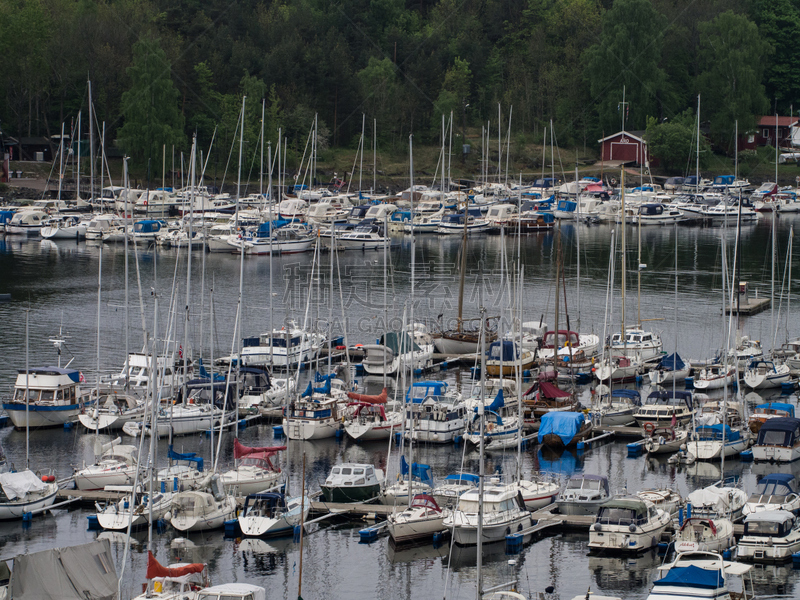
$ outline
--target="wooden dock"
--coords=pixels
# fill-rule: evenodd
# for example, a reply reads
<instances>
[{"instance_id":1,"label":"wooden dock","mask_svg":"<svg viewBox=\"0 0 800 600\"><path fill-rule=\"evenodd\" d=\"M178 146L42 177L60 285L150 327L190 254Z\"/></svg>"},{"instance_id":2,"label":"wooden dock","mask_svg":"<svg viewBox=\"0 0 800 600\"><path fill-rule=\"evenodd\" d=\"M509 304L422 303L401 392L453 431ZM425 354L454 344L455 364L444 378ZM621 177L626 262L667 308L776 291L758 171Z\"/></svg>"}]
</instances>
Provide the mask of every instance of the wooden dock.
<instances>
[{"instance_id":1,"label":"wooden dock","mask_svg":"<svg viewBox=\"0 0 800 600\"><path fill-rule=\"evenodd\" d=\"M603 432L613 432L615 436L619 438L634 439L638 440L643 438L643 429L638 426L602 426L598 429Z\"/></svg>"},{"instance_id":2,"label":"wooden dock","mask_svg":"<svg viewBox=\"0 0 800 600\"><path fill-rule=\"evenodd\" d=\"M725 309L726 314L754 315L765 310L770 306L771 302L769 298L760 297L748 298L739 302L738 311L735 303Z\"/></svg>"}]
</instances>

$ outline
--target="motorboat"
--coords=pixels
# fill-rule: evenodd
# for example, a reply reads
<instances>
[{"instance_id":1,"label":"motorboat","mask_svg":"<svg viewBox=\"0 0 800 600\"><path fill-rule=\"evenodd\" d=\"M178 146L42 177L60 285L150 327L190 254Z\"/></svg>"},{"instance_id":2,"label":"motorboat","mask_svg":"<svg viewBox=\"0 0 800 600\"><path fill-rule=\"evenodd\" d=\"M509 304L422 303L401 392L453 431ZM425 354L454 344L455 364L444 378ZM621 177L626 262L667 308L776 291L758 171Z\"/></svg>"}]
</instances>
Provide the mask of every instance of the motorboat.
<instances>
[{"instance_id":1,"label":"motorboat","mask_svg":"<svg viewBox=\"0 0 800 600\"><path fill-rule=\"evenodd\" d=\"M586 474L578 474L571 477L563 491L558 496L556 503L561 514L570 515L596 515L599 507L611 498L608 480L605 476Z\"/></svg>"},{"instance_id":2,"label":"motorboat","mask_svg":"<svg viewBox=\"0 0 800 600\"><path fill-rule=\"evenodd\" d=\"M755 597L753 583L750 573L752 566L736 562L724 561L721 554L708 552L687 552L678 554L674 560L659 567L659 579L655 580L647 600L683 600L690 598L701 600L751 600ZM740 581L732 585L731 581L738 577ZM730 592L737 586L742 592Z\"/></svg>"},{"instance_id":3,"label":"motorboat","mask_svg":"<svg viewBox=\"0 0 800 600\"><path fill-rule=\"evenodd\" d=\"M634 412L634 418L639 426L644 429L649 422L655 428L684 426L691 420L694 409L692 393L688 391L656 390L649 394L642 405Z\"/></svg>"},{"instance_id":4,"label":"motorboat","mask_svg":"<svg viewBox=\"0 0 800 600\"><path fill-rule=\"evenodd\" d=\"M533 524L531 513L525 507L518 489L514 486L502 485L497 482L485 486L481 497L478 489L467 491L460 496L456 509L444 519L443 526L450 531L454 542L460 545L476 545L478 540L479 502L483 502L482 543L489 543L504 540L506 535L530 528Z\"/></svg>"},{"instance_id":5,"label":"motorboat","mask_svg":"<svg viewBox=\"0 0 800 600\"><path fill-rule=\"evenodd\" d=\"M469 214L465 217L464 212L460 213L443 215L436 232L440 235L458 235L463 234L465 227L465 218L466 220L466 231L471 234L486 232L491 226L487 220L473 216Z\"/></svg>"},{"instance_id":6,"label":"motorboat","mask_svg":"<svg viewBox=\"0 0 800 600\"><path fill-rule=\"evenodd\" d=\"M362 362L364 371L369 375L398 375L402 369L413 370L430 368L433 363L434 343L425 326L419 322L408 327L408 331L388 332L381 336L377 344L364 344L363 349L366 353Z\"/></svg>"},{"instance_id":7,"label":"motorboat","mask_svg":"<svg viewBox=\"0 0 800 600\"><path fill-rule=\"evenodd\" d=\"M54 240L61 239L77 240L78 241L86 237L87 224L76 215L61 215L63 216L54 217L46 221L40 232L42 238Z\"/></svg>"},{"instance_id":8,"label":"motorboat","mask_svg":"<svg viewBox=\"0 0 800 600\"><path fill-rule=\"evenodd\" d=\"M432 471L430 465L413 462L410 469L405 457L401 455L401 468L395 483L386 486L381 493L380 502L385 505L408 505L413 496L419 493L424 494L430 493L433 487Z\"/></svg>"},{"instance_id":9,"label":"motorboat","mask_svg":"<svg viewBox=\"0 0 800 600\"><path fill-rule=\"evenodd\" d=\"M691 492L687 497L687 503L692 505L692 515L698 517L712 518L723 517L728 518L734 522L741 520L743 508L748 498L747 494L739 487L728 485L723 482L717 482L709 486Z\"/></svg>"},{"instance_id":10,"label":"motorboat","mask_svg":"<svg viewBox=\"0 0 800 600\"><path fill-rule=\"evenodd\" d=\"M778 473L769 473L758 481L756 490L748 499L743 509L743 514L746 516L754 512L780 510L798 514L800 510L800 496L796 479L792 474Z\"/></svg>"},{"instance_id":11,"label":"motorboat","mask_svg":"<svg viewBox=\"0 0 800 600\"><path fill-rule=\"evenodd\" d=\"M754 461L782 462L792 462L800 458L800 419L788 417L776 417L766 421L760 428L756 442L752 449Z\"/></svg>"},{"instance_id":12,"label":"motorboat","mask_svg":"<svg viewBox=\"0 0 800 600\"><path fill-rule=\"evenodd\" d=\"M390 514L387 518L389 537L395 544L408 543L430 538L436 533L445 530L443 522L450 513L449 509L440 507L432 495L426 494L416 494L412 500L410 506L401 512Z\"/></svg>"},{"instance_id":13,"label":"motorboat","mask_svg":"<svg viewBox=\"0 0 800 600\"><path fill-rule=\"evenodd\" d=\"M239 497L263 491L275 486L281 477L281 469L272 463L272 458L282 451L286 450L286 446L260 447L250 447L242 445L236 437L234 443L234 458L237 463L234 469L225 472L220 475L220 480L225 490Z\"/></svg>"},{"instance_id":14,"label":"motorboat","mask_svg":"<svg viewBox=\"0 0 800 600\"><path fill-rule=\"evenodd\" d=\"M638 497L622 497L609 500L600 506L595 521L589 528L589 550L597 552L641 553L656 546L660 542L661 536L670 524L672 519L669 513Z\"/></svg>"},{"instance_id":15,"label":"motorboat","mask_svg":"<svg viewBox=\"0 0 800 600\"><path fill-rule=\"evenodd\" d=\"M686 218L682 211L669 205L665 205L658 203L647 203L639 205L636 214L626 216L626 221L628 224L641 225L668 225L684 221Z\"/></svg>"},{"instance_id":16,"label":"motorboat","mask_svg":"<svg viewBox=\"0 0 800 600\"><path fill-rule=\"evenodd\" d=\"M147 569L146 574L147 583L143 585L143 592L132 600L196 600L197 591L209 586L210 582L207 565L202 563L174 563L165 568L153 556L152 551L148 551Z\"/></svg>"},{"instance_id":17,"label":"motorboat","mask_svg":"<svg viewBox=\"0 0 800 600\"><path fill-rule=\"evenodd\" d=\"M38 510L45 509L54 504L59 489L55 476L51 475L40 476L29 469L13 472L9 471L3 460L3 472L0 472L0 520L22 519L25 514Z\"/></svg>"},{"instance_id":18,"label":"motorboat","mask_svg":"<svg viewBox=\"0 0 800 600\"><path fill-rule=\"evenodd\" d=\"M747 423L752 433L757 434L765 422L774 418L795 418L795 409L793 405L785 402L769 402L757 405L751 414Z\"/></svg>"},{"instance_id":19,"label":"motorboat","mask_svg":"<svg viewBox=\"0 0 800 600\"><path fill-rule=\"evenodd\" d=\"M332 468L330 473L321 487L324 501L344 503L365 502L379 495L385 483L385 478L383 470L375 468L372 464L352 463L343 463Z\"/></svg>"},{"instance_id":20,"label":"motorboat","mask_svg":"<svg viewBox=\"0 0 800 600\"><path fill-rule=\"evenodd\" d=\"M626 328L624 338L621 333L614 333L611 338L610 348L612 353L630 357L634 357L643 362L655 358L659 358L663 347L663 343L659 334L653 332L645 331L639 328Z\"/></svg>"},{"instance_id":21,"label":"motorboat","mask_svg":"<svg viewBox=\"0 0 800 600\"><path fill-rule=\"evenodd\" d=\"M92 217L86 228L85 236L87 240L101 240L105 232L123 225L122 220L117 216L113 214L100 214Z\"/></svg>"},{"instance_id":22,"label":"motorboat","mask_svg":"<svg viewBox=\"0 0 800 600\"><path fill-rule=\"evenodd\" d=\"M746 386L752 389L765 389L779 387L784 383L789 381L791 377L790 368L784 364L777 364L772 361L766 360L753 360L745 370L743 378Z\"/></svg>"},{"instance_id":23,"label":"motorboat","mask_svg":"<svg viewBox=\"0 0 800 600\"><path fill-rule=\"evenodd\" d=\"M42 227L49 218L48 214L40 210L25 209L15 212L10 221L6 223L5 228L7 234L17 235L36 236L40 235Z\"/></svg>"},{"instance_id":24,"label":"motorboat","mask_svg":"<svg viewBox=\"0 0 800 600\"><path fill-rule=\"evenodd\" d=\"M77 490L100 490L109 485L129 485L133 483L138 469L136 446L121 444L121 437L101 445L99 456L95 456L97 461L94 465L86 466L76 471L73 476Z\"/></svg>"},{"instance_id":25,"label":"motorboat","mask_svg":"<svg viewBox=\"0 0 800 600\"><path fill-rule=\"evenodd\" d=\"M81 413L78 417L80 424L90 431L114 431L122 429L126 423L141 420L145 413L146 405L144 401L133 395L113 391L105 394L101 393L92 410Z\"/></svg>"},{"instance_id":26,"label":"motorboat","mask_svg":"<svg viewBox=\"0 0 800 600\"><path fill-rule=\"evenodd\" d=\"M416 442L448 443L453 441L455 437L464 433L467 425L467 407L460 394L447 392L447 383L443 382L424 381L426 382L415 382L408 392L406 399L406 436Z\"/></svg>"},{"instance_id":27,"label":"motorboat","mask_svg":"<svg viewBox=\"0 0 800 600\"><path fill-rule=\"evenodd\" d=\"M325 335L300 328L294 321L289 321L286 326L264 333L257 337L243 339L242 360L242 366L257 366L280 367L295 366L300 362L304 363L312 361L318 356L320 349L325 343Z\"/></svg>"},{"instance_id":28,"label":"motorboat","mask_svg":"<svg viewBox=\"0 0 800 600\"><path fill-rule=\"evenodd\" d=\"M544 333L538 353L538 358L544 362L552 362L554 353L557 353L557 362L575 362L581 360L589 359L597 354L600 342L599 337L595 334L579 334L574 331L560 329L556 340L556 332L551 330ZM553 345L558 346L555 350Z\"/></svg>"},{"instance_id":29,"label":"motorboat","mask_svg":"<svg viewBox=\"0 0 800 600\"><path fill-rule=\"evenodd\" d=\"M767 510L748 514L744 521L744 534L738 541L736 553L737 560L760 563L778 563L792 560L792 555L800 550L800 522L795 514L782 510Z\"/></svg>"},{"instance_id":30,"label":"motorboat","mask_svg":"<svg viewBox=\"0 0 800 600\"><path fill-rule=\"evenodd\" d=\"M258 493L247 495L242 512L238 517L238 523L243 535L247 537L278 537L292 534L295 526L304 521L310 511L311 499L301 496L288 498L282 493Z\"/></svg>"},{"instance_id":31,"label":"motorboat","mask_svg":"<svg viewBox=\"0 0 800 600\"><path fill-rule=\"evenodd\" d=\"M459 473L446 476L440 483L436 485L430 493L439 505L443 507L454 508L456 505L459 497L465 492L473 489L478 486L478 476L470 473Z\"/></svg>"},{"instance_id":32,"label":"motorboat","mask_svg":"<svg viewBox=\"0 0 800 600\"><path fill-rule=\"evenodd\" d=\"M646 501L651 503L657 508L663 510L674 517L678 515L685 503L683 499L678 492L670 488L650 488L636 492L636 496Z\"/></svg>"},{"instance_id":33,"label":"motorboat","mask_svg":"<svg viewBox=\"0 0 800 600\"><path fill-rule=\"evenodd\" d=\"M534 472L530 479L522 479L513 482L509 485L516 487L522 497L523 502L526 508L530 511L536 511L552 504L555 502L561 490L561 483L553 477L545 474Z\"/></svg>"},{"instance_id":34,"label":"motorboat","mask_svg":"<svg viewBox=\"0 0 800 600\"><path fill-rule=\"evenodd\" d=\"M656 426L651 422L647 422L644 429L646 436L644 440L644 449L649 455L670 454L678 451L686 444L689 438L688 430L682 429L677 429L671 426L661 427Z\"/></svg>"},{"instance_id":35,"label":"motorboat","mask_svg":"<svg viewBox=\"0 0 800 600\"><path fill-rule=\"evenodd\" d=\"M694 377L693 384L696 390L704 390L719 389L734 384L738 378L736 365L726 365L717 364L711 365L704 368Z\"/></svg>"},{"instance_id":36,"label":"motorboat","mask_svg":"<svg viewBox=\"0 0 800 600\"><path fill-rule=\"evenodd\" d=\"M35 428L63 426L63 424L76 418L84 409L88 400L88 393L80 388L83 376L77 369L50 367L35 367L28 370L20 370L16 379L13 399L3 403L3 407L16 428L24 428L28 425Z\"/></svg>"},{"instance_id":37,"label":"motorboat","mask_svg":"<svg viewBox=\"0 0 800 600\"><path fill-rule=\"evenodd\" d=\"M720 517L714 518L688 517L680 524L673 537L674 550L679 553L700 551L709 552L722 552L734 546L734 524L728 519Z\"/></svg>"},{"instance_id":38,"label":"motorboat","mask_svg":"<svg viewBox=\"0 0 800 600\"><path fill-rule=\"evenodd\" d=\"M536 356L534 352L520 347L515 341L499 340L491 343L486 353L485 367L487 375L492 376L499 376L502 370L502 375L511 376L519 370L528 370L535 364Z\"/></svg>"},{"instance_id":39,"label":"motorboat","mask_svg":"<svg viewBox=\"0 0 800 600\"><path fill-rule=\"evenodd\" d=\"M686 364L677 353L663 357L656 367L647 372L651 385L663 385L671 383L674 381L682 383L689 374L691 370L690 365Z\"/></svg>"},{"instance_id":40,"label":"motorboat","mask_svg":"<svg viewBox=\"0 0 800 600\"><path fill-rule=\"evenodd\" d=\"M266 600L267 596L265 588L260 586L247 583L226 583L205 588L198 591L196 596L196 600Z\"/></svg>"},{"instance_id":41,"label":"motorboat","mask_svg":"<svg viewBox=\"0 0 800 600\"><path fill-rule=\"evenodd\" d=\"M353 230L345 232L336 236L335 241L336 248L342 250L354 249L363 250L378 250L391 245L391 240L383 232L383 228L377 225L368 224L364 225L357 225Z\"/></svg>"},{"instance_id":42,"label":"motorboat","mask_svg":"<svg viewBox=\"0 0 800 600\"><path fill-rule=\"evenodd\" d=\"M206 477L205 484L200 486L201 489L181 492L173 496L171 510L165 517L175 529L182 532L211 530L222 527L226 521L236 517L237 503L234 496L226 494L221 479L215 474ZM210 486L211 491L202 491L206 486Z\"/></svg>"},{"instance_id":43,"label":"motorboat","mask_svg":"<svg viewBox=\"0 0 800 600\"><path fill-rule=\"evenodd\" d=\"M562 449L576 446L579 442L587 438L593 430L593 423L585 418L584 412L575 412L557 411L545 414L541 418L541 423L538 433L538 443L555 449Z\"/></svg>"}]
</instances>

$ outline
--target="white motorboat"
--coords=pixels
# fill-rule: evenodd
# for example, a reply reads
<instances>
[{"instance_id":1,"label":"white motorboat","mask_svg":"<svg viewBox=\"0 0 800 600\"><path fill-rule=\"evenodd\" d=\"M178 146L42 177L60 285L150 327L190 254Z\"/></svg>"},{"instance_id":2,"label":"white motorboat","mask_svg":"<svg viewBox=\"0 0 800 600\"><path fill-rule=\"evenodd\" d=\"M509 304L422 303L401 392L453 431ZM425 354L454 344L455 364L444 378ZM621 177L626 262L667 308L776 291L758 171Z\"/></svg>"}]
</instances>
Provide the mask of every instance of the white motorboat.
<instances>
[{"instance_id":1,"label":"white motorboat","mask_svg":"<svg viewBox=\"0 0 800 600\"><path fill-rule=\"evenodd\" d=\"M788 417L778 417L767 420L760 428L756 442L752 449L754 460L758 461L781 462L792 462L800 458L800 419Z\"/></svg>"},{"instance_id":2,"label":"white motorboat","mask_svg":"<svg viewBox=\"0 0 800 600\"><path fill-rule=\"evenodd\" d=\"M0 520L22 519L25 514L51 506L55 501L58 489L55 476L51 475L39 476L29 469L16 472L0 471Z\"/></svg>"},{"instance_id":3,"label":"white motorboat","mask_svg":"<svg viewBox=\"0 0 800 600\"><path fill-rule=\"evenodd\" d=\"M121 437L101 445L101 455L96 457L97 462L93 465L85 466L73 474L77 490L99 490L109 485L119 486L133 484L138 466L136 455L138 449L134 446L121 444Z\"/></svg>"},{"instance_id":4,"label":"white motorboat","mask_svg":"<svg viewBox=\"0 0 800 600\"><path fill-rule=\"evenodd\" d=\"M639 328L626 328L625 337L620 333L613 333L611 340L611 352L632 358L634 357L643 362L653 358L660 357L663 345L660 335L656 333L645 331Z\"/></svg>"},{"instance_id":5,"label":"white motorboat","mask_svg":"<svg viewBox=\"0 0 800 600\"><path fill-rule=\"evenodd\" d=\"M364 370L368 375L398 375L402 367L407 370L426 369L432 367L434 348L433 341L425 326L419 322L408 327L408 332L387 332L379 339L378 344L364 344L363 349L366 353L362 362Z\"/></svg>"},{"instance_id":6,"label":"white motorboat","mask_svg":"<svg viewBox=\"0 0 800 600\"><path fill-rule=\"evenodd\" d=\"M248 583L226 583L219 585L212 586L199 590L197 593L196 600L267 600L266 588Z\"/></svg>"},{"instance_id":7,"label":"white motorboat","mask_svg":"<svg viewBox=\"0 0 800 600\"><path fill-rule=\"evenodd\" d=\"M436 533L445 530L443 523L444 519L450 514L450 510L440 508L435 499L430 494L417 494L413 498L409 507L401 512L390 514L387 518L389 536L395 544L417 541L430 538Z\"/></svg>"},{"instance_id":8,"label":"white motorboat","mask_svg":"<svg viewBox=\"0 0 800 600\"><path fill-rule=\"evenodd\" d=\"M749 498L743 509L745 517L751 513L772 510L782 510L797 514L800 510L800 495L798 491L797 481L793 475L781 473L771 473L766 475L758 481L756 490Z\"/></svg>"},{"instance_id":9,"label":"white motorboat","mask_svg":"<svg viewBox=\"0 0 800 600\"><path fill-rule=\"evenodd\" d=\"M770 402L757 405L753 410L748 420L748 425L752 433L757 434L764 423L773 418L789 417L794 418L795 414L795 410L792 404L785 402ZM758 398L761 398L754 392L750 392Z\"/></svg>"},{"instance_id":10,"label":"white motorboat","mask_svg":"<svg viewBox=\"0 0 800 600\"><path fill-rule=\"evenodd\" d=\"M800 522L793 513L782 510L770 510L751 513L744 519L744 534L738 541L736 553L736 558L743 561L761 563L779 563L791 560L793 554L800 550Z\"/></svg>"},{"instance_id":11,"label":"white motorboat","mask_svg":"<svg viewBox=\"0 0 800 600\"><path fill-rule=\"evenodd\" d=\"M42 238L54 240L60 239L79 240L86 238L87 224L75 215L63 215L61 216L52 218L46 221L40 232Z\"/></svg>"},{"instance_id":12,"label":"white motorboat","mask_svg":"<svg viewBox=\"0 0 800 600\"><path fill-rule=\"evenodd\" d=\"M281 469L272 463L272 458L282 451L286 450L286 446L262 447L249 447L242 445L236 437L234 443L234 458L237 462L235 468L220 474L220 481L226 491L240 497L266 490L276 485L281 477Z\"/></svg>"},{"instance_id":13,"label":"white motorboat","mask_svg":"<svg viewBox=\"0 0 800 600\"><path fill-rule=\"evenodd\" d=\"M617 383L634 381L643 369L643 364L638 358L634 357L618 355L607 358L596 365L593 369L595 377L602 382L607 382L609 381Z\"/></svg>"},{"instance_id":14,"label":"white motorboat","mask_svg":"<svg viewBox=\"0 0 800 600\"><path fill-rule=\"evenodd\" d=\"M265 233L261 229L253 235L237 236L230 236L227 240L231 252L237 254L241 253L243 247L246 255L259 255L301 253L311 250L317 238L313 233L300 231L289 227L281 227L270 233L269 229L270 223L265 223L260 227L267 226Z\"/></svg>"},{"instance_id":15,"label":"white motorboat","mask_svg":"<svg viewBox=\"0 0 800 600\"><path fill-rule=\"evenodd\" d=\"M713 519L709 518L691 517L685 519L673 536L675 551L679 553L700 551L709 552L722 552L734 546L734 525L729 519L718 517Z\"/></svg>"},{"instance_id":16,"label":"white motorboat","mask_svg":"<svg viewBox=\"0 0 800 600\"><path fill-rule=\"evenodd\" d=\"M300 496L288 499L283 493L258 493L248 495L245 500L244 508L238 518L239 525L243 535L249 537L278 537L292 534L295 526L304 521L310 510L311 502L310 498Z\"/></svg>"},{"instance_id":17,"label":"white motorboat","mask_svg":"<svg viewBox=\"0 0 800 600\"><path fill-rule=\"evenodd\" d=\"M784 383L789 381L791 377L790 368L784 364L776 364L772 361L764 360L753 360L748 366L744 373L744 381L747 386L752 389L765 389L779 387Z\"/></svg>"},{"instance_id":18,"label":"white motorboat","mask_svg":"<svg viewBox=\"0 0 800 600\"><path fill-rule=\"evenodd\" d=\"M604 552L639 553L657 546L663 533L671 522L671 517L669 513L638 497L623 497L610 500L600 506L594 523L589 528L589 551Z\"/></svg>"},{"instance_id":19,"label":"white motorboat","mask_svg":"<svg viewBox=\"0 0 800 600\"><path fill-rule=\"evenodd\" d=\"M101 392L108 391L122 393L129 393L135 396L144 397L150 393L153 362L152 356L144 353L130 353L127 358L120 372L108 379L101 379L100 388ZM178 361L174 362L166 355L162 354L156 357L155 365L158 375L157 380L160 384L158 394L162 398L171 398L175 390L182 384L185 377L190 377L193 371L191 364L185 376L183 367Z\"/></svg>"},{"instance_id":20,"label":"white motorboat","mask_svg":"<svg viewBox=\"0 0 800 600\"><path fill-rule=\"evenodd\" d=\"M748 496L740 487L726 485L721 481L692 492L687 496L687 503L692 505L692 516L710 518L724 517L736 522L742 518L742 512Z\"/></svg>"},{"instance_id":21,"label":"white motorboat","mask_svg":"<svg viewBox=\"0 0 800 600\"><path fill-rule=\"evenodd\" d=\"M333 467L330 473L321 487L324 501L329 502L340 502L344 503L363 502L378 497L385 483L384 471L376 468L372 464L350 463L344 463Z\"/></svg>"},{"instance_id":22,"label":"white motorboat","mask_svg":"<svg viewBox=\"0 0 800 600\"><path fill-rule=\"evenodd\" d=\"M16 380L13 399L3 403L3 407L16 428L25 428L26 424L36 428L61 426L65 423L74 419L84 408L88 399L88 393L82 390L80 384L84 377L78 370L51 366L30 368L27 375L25 370L20 370Z\"/></svg>"},{"instance_id":23,"label":"white motorboat","mask_svg":"<svg viewBox=\"0 0 800 600\"><path fill-rule=\"evenodd\" d=\"M619 388L611 390L610 395L606 386L602 385L597 388L597 397L593 400L590 414L592 422L602 426L625 426L635 423L633 415L635 411L641 404L641 397L638 390Z\"/></svg>"},{"instance_id":24,"label":"white motorboat","mask_svg":"<svg viewBox=\"0 0 800 600\"><path fill-rule=\"evenodd\" d=\"M408 392L406 400L406 437L412 437L414 442L450 443L458 435L463 434L466 428L468 415L466 405L460 394L449 393L445 382L431 381L415 382Z\"/></svg>"},{"instance_id":25,"label":"white motorboat","mask_svg":"<svg viewBox=\"0 0 800 600\"><path fill-rule=\"evenodd\" d=\"M369 224L357 226L353 230L345 232L336 236L334 243L338 249L343 250L353 249L362 250L378 250L391 245L391 241L382 231L382 227Z\"/></svg>"},{"instance_id":26,"label":"white motorboat","mask_svg":"<svg viewBox=\"0 0 800 600\"><path fill-rule=\"evenodd\" d=\"M49 217L48 214L40 210L23 209L15 213L5 227L6 233L16 235L38 236L44 224Z\"/></svg>"},{"instance_id":27,"label":"white motorboat","mask_svg":"<svg viewBox=\"0 0 800 600\"><path fill-rule=\"evenodd\" d=\"M172 497L172 504L169 514L165 517L176 530L184 532L191 531L201 531L215 529L222 527L225 521L236 517L237 503L234 497L225 493L221 480L217 475L206 476L206 485L200 485L201 489L210 484L211 492L196 490L181 492Z\"/></svg>"},{"instance_id":28,"label":"white motorboat","mask_svg":"<svg viewBox=\"0 0 800 600\"><path fill-rule=\"evenodd\" d=\"M679 553L673 562L662 565L659 569L660 578L655 581L647 600L684 600L688 598L699 600L751 600L755 597L752 578L748 578L752 567L741 563L724 561L720 554L708 552ZM741 580L735 584L730 581L737 577ZM738 586L741 592L730 592Z\"/></svg>"},{"instance_id":29,"label":"white motorboat","mask_svg":"<svg viewBox=\"0 0 800 600\"><path fill-rule=\"evenodd\" d=\"M479 501L483 504L482 543L489 543L504 540L506 535L530 528L533 524L531 513L525 507L515 486L493 483L485 486L481 500L478 489L467 491L460 496L456 509L443 522L444 527L450 531L454 542L461 545L477 545L478 520L479 516Z\"/></svg>"},{"instance_id":30,"label":"white motorboat","mask_svg":"<svg viewBox=\"0 0 800 600\"><path fill-rule=\"evenodd\" d=\"M99 214L101 215L96 215L91 219L86 227L85 236L87 240L101 240L104 233L118 227L122 227L123 223L120 218L113 214Z\"/></svg>"},{"instance_id":31,"label":"white motorboat","mask_svg":"<svg viewBox=\"0 0 800 600\"><path fill-rule=\"evenodd\" d=\"M726 386L734 384L737 380L737 369L735 365L731 365L727 367L719 364L715 365L710 365L702 369L694 378L694 389L701 390L720 389Z\"/></svg>"},{"instance_id":32,"label":"white motorboat","mask_svg":"<svg viewBox=\"0 0 800 600\"><path fill-rule=\"evenodd\" d=\"M285 367L313 361L317 356L326 339L324 334L308 331L301 328L293 321L289 321L287 325L256 337L244 339L242 354L242 366L272 366Z\"/></svg>"},{"instance_id":33,"label":"white motorboat","mask_svg":"<svg viewBox=\"0 0 800 600\"><path fill-rule=\"evenodd\" d=\"M668 225L683 221L687 218L682 211L670 205L665 205L658 203L647 203L639 205L638 210L635 214L626 216L626 223L636 225Z\"/></svg>"},{"instance_id":34,"label":"white motorboat","mask_svg":"<svg viewBox=\"0 0 800 600\"><path fill-rule=\"evenodd\" d=\"M674 427L686 425L691 420L694 409L692 392L687 391L657 390L651 392L645 400L644 404L635 411L634 418L639 426L644 428L649 424L655 428L666 427Z\"/></svg>"},{"instance_id":35,"label":"white motorboat","mask_svg":"<svg viewBox=\"0 0 800 600\"><path fill-rule=\"evenodd\" d=\"M651 488L642 490L636 493L636 496L651 503L658 508L670 514L673 518L677 516L679 512L684 506L684 501L678 492L670 488Z\"/></svg>"},{"instance_id":36,"label":"white motorboat","mask_svg":"<svg viewBox=\"0 0 800 600\"><path fill-rule=\"evenodd\" d=\"M463 234L465 227L465 216L463 212L462 213L450 214L444 215L438 225L437 232L440 235L459 235ZM473 234L486 232L490 227L489 222L484 219L474 217L469 214L466 218L466 229L468 233Z\"/></svg>"},{"instance_id":37,"label":"white motorboat","mask_svg":"<svg viewBox=\"0 0 800 600\"><path fill-rule=\"evenodd\" d=\"M531 479L522 479L511 484L512 487L516 487L521 497L526 509L530 511L535 511L550 505L555 502L561 490L561 484L555 479L549 476L539 473L533 473Z\"/></svg>"},{"instance_id":38,"label":"white motorboat","mask_svg":"<svg viewBox=\"0 0 800 600\"><path fill-rule=\"evenodd\" d=\"M599 507L611 498L608 481L606 477L598 475L584 474L580 475L573 475L569 480L565 488L559 495L556 501L560 513L567 515L596 515Z\"/></svg>"}]
</instances>

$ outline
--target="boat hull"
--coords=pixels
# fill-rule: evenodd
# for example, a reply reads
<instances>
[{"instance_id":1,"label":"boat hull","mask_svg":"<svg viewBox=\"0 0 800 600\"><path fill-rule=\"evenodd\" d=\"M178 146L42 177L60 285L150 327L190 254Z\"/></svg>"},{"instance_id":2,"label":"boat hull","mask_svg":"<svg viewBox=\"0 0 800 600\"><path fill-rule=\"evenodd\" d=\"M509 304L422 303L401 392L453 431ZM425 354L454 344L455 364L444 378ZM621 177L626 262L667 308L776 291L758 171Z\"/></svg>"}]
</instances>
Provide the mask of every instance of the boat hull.
<instances>
[{"instance_id":1,"label":"boat hull","mask_svg":"<svg viewBox=\"0 0 800 600\"><path fill-rule=\"evenodd\" d=\"M349 486L345 487L321 485L323 497L326 502L347 503L363 502L379 495L381 486L380 483L363 486Z\"/></svg>"},{"instance_id":2,"label":"boat hull","mask_svg":"<svg viewBox=\"0 0 800 600\"><path fill-rule=\"evenodd\" d=\"M503 541L506 535L519 532L531 527L534 524L530 514L522 514L512 520L504 522L501 524L484 524L482 531L482 543L489 543ZM455 525L447 528L451 530L453 540L456 544L463 545L477 545L477 526L465 525Z\"/></svg>"},{"instance_id":3,"label":"boat hull","mask_svg":"<svg viewBox=\"0 0 800 600\"><path fill-rule=\"evenodd\" d=\"M47 406L29 405L27 423L31 428L57 427L75 419L84 408L85 403L57 406ZM26 405L22 403L4 403L3 407L6 411L14 426L19 429L24 429L26 425Z\"/></svg>"},{"instance_id":4,"label":"boat hull","mask_svg":"<svg viewBox=\"0 0 800 600\"><path fill-rule=\"evenodd\" d=\"M52 483L47 491L37 498L27 501L13 501L0 503L0 521L7 520L21 519L26 513L41 509L53 505L58 491L58 487L56 483Z\"/></svg>"},{"instance_id":5,"label":"boat hull","mask_svg":"<svg viewBox=\"0 0 800 600\"><path fill-rule=\"evenodd\" d=\"M284 432L289 439L296 440L305 440L322 439L334 437L340 425L340 423L331 419L321 420L301 420L293 419L288 421L284 418L283 423Z\"/></svg>"}]
</instances>

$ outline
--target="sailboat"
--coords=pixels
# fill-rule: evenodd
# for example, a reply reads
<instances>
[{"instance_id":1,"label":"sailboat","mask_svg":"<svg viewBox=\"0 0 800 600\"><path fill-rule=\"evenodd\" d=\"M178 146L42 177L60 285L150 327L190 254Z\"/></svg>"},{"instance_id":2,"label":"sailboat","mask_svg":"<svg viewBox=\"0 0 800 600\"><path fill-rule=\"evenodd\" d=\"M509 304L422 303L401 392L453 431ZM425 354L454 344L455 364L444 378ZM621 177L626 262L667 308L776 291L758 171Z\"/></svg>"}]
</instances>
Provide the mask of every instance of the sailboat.
<instances>
[{"instance_id":1,"label":"sailboat","mask_svg":"<svg viewBox=\"0 0 800 600\"><path fill-rule=\"evenodd\" d=\"M225 493L221 478L215 474L209 474L200 485L200 489L187 491L176 494L172 499L172 505L169 512L165 517L176 530L184 532L209 530L222 527L226 521L236 516L237 504L234 497ZM211 491L203 491L209 486Z\"/></svg>"},{"instance_id":2,"label":"sailboat","mask_svg":"<svg viewBox=\"0 0 800 600\"><path fill-rule=\"evenodd\" d=\"M96 463L76 471L74 477L76 488L80 490L97 490L109 485L129 485L133 482L138 465L137 458L137 449L134 445L122 445L119 437L110 442L103 444L98 444L100 452L95 454Z\"/></svg>"},{"instance_id":3,"label":"sailboat","mask_svg":"<svg viewBox=\"0 0 800 600\"><path fill-rule=\"evenodd\" d=\"M236 437L234 443L234 458L237 462L236 467L220 475L220 480L226 490L239 496L244 496L265 490L276 485L281 476L281 469L273 464L271 459L280 452L286 450L286 446L260 447L249 447L242 445Z\"/></svg>"}]
</instances>

